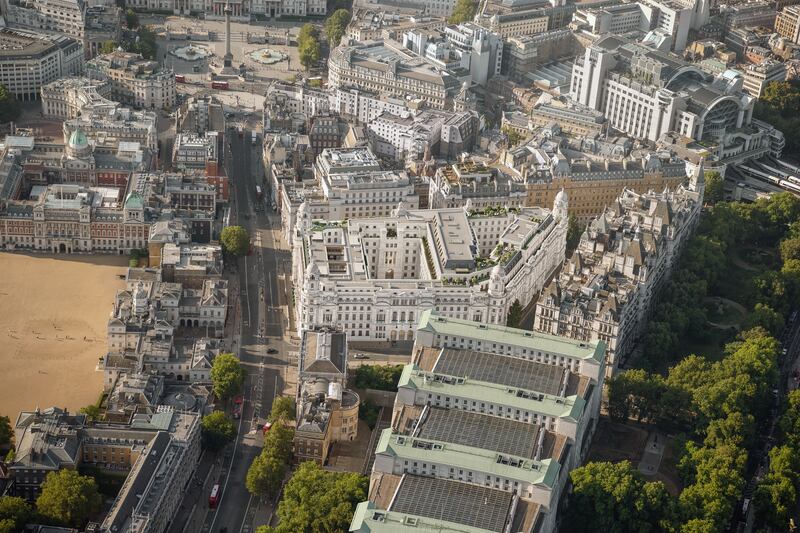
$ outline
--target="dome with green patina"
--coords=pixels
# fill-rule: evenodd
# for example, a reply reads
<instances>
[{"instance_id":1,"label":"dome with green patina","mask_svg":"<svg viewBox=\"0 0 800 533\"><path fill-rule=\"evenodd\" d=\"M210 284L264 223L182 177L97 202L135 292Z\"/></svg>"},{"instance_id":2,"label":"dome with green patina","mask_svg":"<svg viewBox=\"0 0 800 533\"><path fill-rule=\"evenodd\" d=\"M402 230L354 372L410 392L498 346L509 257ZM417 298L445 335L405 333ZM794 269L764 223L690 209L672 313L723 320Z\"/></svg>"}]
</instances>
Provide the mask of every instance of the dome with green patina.
<instances>
[{"instance_id":1,"label":"dome with green patina","mask_svg":"<svg viewBox=\"0 0 800 533\"><path fill-rule=\"evenodd\" d=\"M143 199L138 192L132 191L126 198L124 205L124 209L143 209L144 205Z\"/></svg>"},{"instance_id":2,"label":"dome with green patina","mask_svg":"<svg viewBox=\"0 0 800 533\"><path fill-rule=\"evenodd\" d=\"M83 131L79 127L73 131L69 138L68 144L75 149L79 149L88 146L88 139Z\"/></svg>"}]
</instances>

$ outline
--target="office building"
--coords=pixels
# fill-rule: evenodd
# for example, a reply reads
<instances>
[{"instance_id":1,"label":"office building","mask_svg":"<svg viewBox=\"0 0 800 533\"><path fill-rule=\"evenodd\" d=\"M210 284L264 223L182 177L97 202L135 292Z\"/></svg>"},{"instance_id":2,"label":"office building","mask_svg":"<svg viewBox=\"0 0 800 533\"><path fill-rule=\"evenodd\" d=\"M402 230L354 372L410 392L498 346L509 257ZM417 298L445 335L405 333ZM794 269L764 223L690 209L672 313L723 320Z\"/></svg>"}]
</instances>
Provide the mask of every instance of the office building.
<instances>
[{"instance_id":1,"label":"office building","mask_svg":"<svg viewBox=\"0 0 800 533\"><path fill-rule=\"evenodd\" d=\"M791 5L786 7L778 13L775 22L775 30L778 34L796 44L800 44L800 5Z\"/></svg>"},{"instance_id":2,"label":"office building","mask_svg":"<svg viewBox=\"0 0 800 533\"><path fill-rule=\"evenodd\" d=\"M786 81L787 75L785 63L769 59L767 59L760 63L748 65L744 72L743 89L749 94L755 98L759 98L763 95L766 88L769 83Z\"/></svg>"},{"instance_id":3,"label":"office building","mask_svg":"<svg viewBox=\"0 0 800 533\"><path fill-rule=\"evenodd\" d=\"M127 52L117 51L94 58L86 64L86 71L89 78L108 81L111 87L111 98L125 104L147 109L170 109L175 106L176 98L175 79L173 71L163 69L158 62L143 59L141 55Z\"/></svg>"},{"instance_id":4,"label":"office building","mask_svg":"<svg viewBox=\"0 0 800 533\"><path fill-rule=\"evenodd\" d=\"M298 330L316 325L333 325L345 331L351 339L364 341L413 340L417 320L426 309L435 309L444 316L468 319L487 324L505 324L510 306L518 301L524 308L545 284L564 256L568 207L565 195L556 197L552 211L542 208L480 210L456 209L410 210L400 207L389 217L346 220L342 222L313 219L304 203L298 211L293 256Z\"/></svg>"},{"instance_id":5,"label":"office building","mask_svg":"<svg viewBox=\"0 0 800 533\"><path fill-rule=\"evenodd\" d=\"M429 531L447 530L468 533L519 531L554 532L570 471L583 464L599 415L605 369L603 343L583 342L494 325L489 325L443 317L427 310L421 317L410 364L405 367L398 386L391 426L380 433L371 474L369 501L360 503L351 522L350 532Z\"/></svg>"},{"instance_id":6,"label":"office building","mask_svg":"<svg viewBox=\"0 0 800 533\"><path fill-rule=\"evenodd\" d=\"M0 28L0 83L19 100L24 102L37 100L43 87L48 84L61 78L80 75L84 64L84 52L80 41L62 36L51 36L30 31Z\"/></svg>"},{"instance_id":7,"label":"office building","mask_svg":"<svg viewBox=\"0 0 800 533\"><path fill-rule=\"evenodd\" d=\"M688 187L681 186L672 191L636 193L627 189L587 227L574 254L565 264L560 274L544 290L536 305L534 330L588 342L602 341L607 348L607 373L612 376L622 360L629 355L635 341L641 336L658 292L669 277L686 243L692 235L698 222L704 193L704 172L702 162L695 170Z\"/></svg>"}]
</instances>

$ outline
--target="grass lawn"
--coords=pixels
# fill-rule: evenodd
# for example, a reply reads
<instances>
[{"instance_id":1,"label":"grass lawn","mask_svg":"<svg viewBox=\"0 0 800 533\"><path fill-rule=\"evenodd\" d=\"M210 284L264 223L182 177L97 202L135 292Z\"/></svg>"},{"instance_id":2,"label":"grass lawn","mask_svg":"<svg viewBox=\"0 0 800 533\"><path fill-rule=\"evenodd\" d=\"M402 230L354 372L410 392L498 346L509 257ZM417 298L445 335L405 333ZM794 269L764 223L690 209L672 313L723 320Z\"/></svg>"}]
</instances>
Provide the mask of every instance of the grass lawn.
<instances>
[{"instance_id":1,"label":"grass lawn","mask_svg":"<svg viewBox=\"0 0 800 533\"><path fill-rule=\"evenodd\" d=\"M753 279L766 269L756 271L744 269L731 262L727 271L720 279L718 289L708 296L720 296L737 302L750 310L754 297Z\"/></svg>"},{"instance_id":2,"label":"grass lawn","mask_svg":"<svg viewBox=\"0 0 800 533\"><path fill-rule=\"evenodd\" d=\"M706 313L708 320L715 323L723 325L735 325L740 323L744 320L745 316L740 309L728 304L723 301L718 303L715 301L707 301L705 305Z\"/></svg>"}]
</instances>

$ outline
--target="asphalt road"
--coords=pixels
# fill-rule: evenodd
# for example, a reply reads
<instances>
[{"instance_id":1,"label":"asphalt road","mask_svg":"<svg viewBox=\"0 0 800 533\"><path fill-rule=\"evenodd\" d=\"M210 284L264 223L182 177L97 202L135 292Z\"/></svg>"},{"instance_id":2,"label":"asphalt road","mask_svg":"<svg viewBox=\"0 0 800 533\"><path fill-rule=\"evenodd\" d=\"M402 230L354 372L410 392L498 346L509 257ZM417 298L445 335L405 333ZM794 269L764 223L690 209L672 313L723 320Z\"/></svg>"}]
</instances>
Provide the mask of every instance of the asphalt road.
<instances>
[{"instance_id":1,"label":"asphalt road","mask_svg":"<svg viewBox=\"0 0 800 533\"><path fill-rule=\"evenodd\" d=\"M196 515L204 516L201 528L187 527L185 531L241 533L253 531L254 516L267 516L270 512L269 503L262 504L250 498L245 486L246 473L254 457L261 451L262 437L259 430L269 413L274 397L281 394L285 387L284 379L291 352L297 350L286 342L290 337L284 333L288 323L285 305L288 299L290 253L278 246L280 221L278 215L256 197L255 186L262 183L262 169L260 161L260 146L252 146L250 132L245 131L242 139L235 133L228 135L231 147L226 147L226 165L231 185L233 219L249 231L253 245L253 255L240 259L236 267L239 280L240 336L234 336L234 348L248 374L245 385L243 410L237 439L221 456L217 480L223 488L221 500L216 510L209 509L204 495L197 504ZM278 349L278 354L267 354L267 349Z\"/></svg>"}]
</instances>

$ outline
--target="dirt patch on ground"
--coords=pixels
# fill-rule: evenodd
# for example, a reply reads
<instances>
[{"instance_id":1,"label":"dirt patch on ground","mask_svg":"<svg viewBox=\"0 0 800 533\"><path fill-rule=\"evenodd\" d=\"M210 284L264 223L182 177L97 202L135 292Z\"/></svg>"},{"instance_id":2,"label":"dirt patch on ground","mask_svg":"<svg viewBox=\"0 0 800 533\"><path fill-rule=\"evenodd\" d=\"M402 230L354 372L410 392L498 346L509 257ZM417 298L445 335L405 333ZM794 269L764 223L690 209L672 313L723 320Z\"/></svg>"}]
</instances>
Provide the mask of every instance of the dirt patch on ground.
<instances>
[{"instance_id":1,"label":"dirt patch on ground","mask_svg":"<svg viewBox=\"0 0 800 533\"><path fill-rule=\"evenodd\" d=\"M607 417L601 417L595 433L589 455L589 460L596 461L607 461L616 462L628 460L635 466L641 460L648 435L648 430L634 425L611 422Z\"/></svg>"},{"instance_id":2,"label":"dirt patch on ground","mask_svg":"<svg viewBox=\"0 0 800 533\"><path fill-rule=\"evenodd\" d=\"M99 358L104 355L106 347L106 325L117 289L124 288L124 281L117 276L124 273L128 258L112 256L49 256L0 253L0 331L1 342L0 359L0 413L14 420L21 410L54 406L76 409L96 401L102 387L102 374L96 370Z\"/></svg>"}]
</instances>

